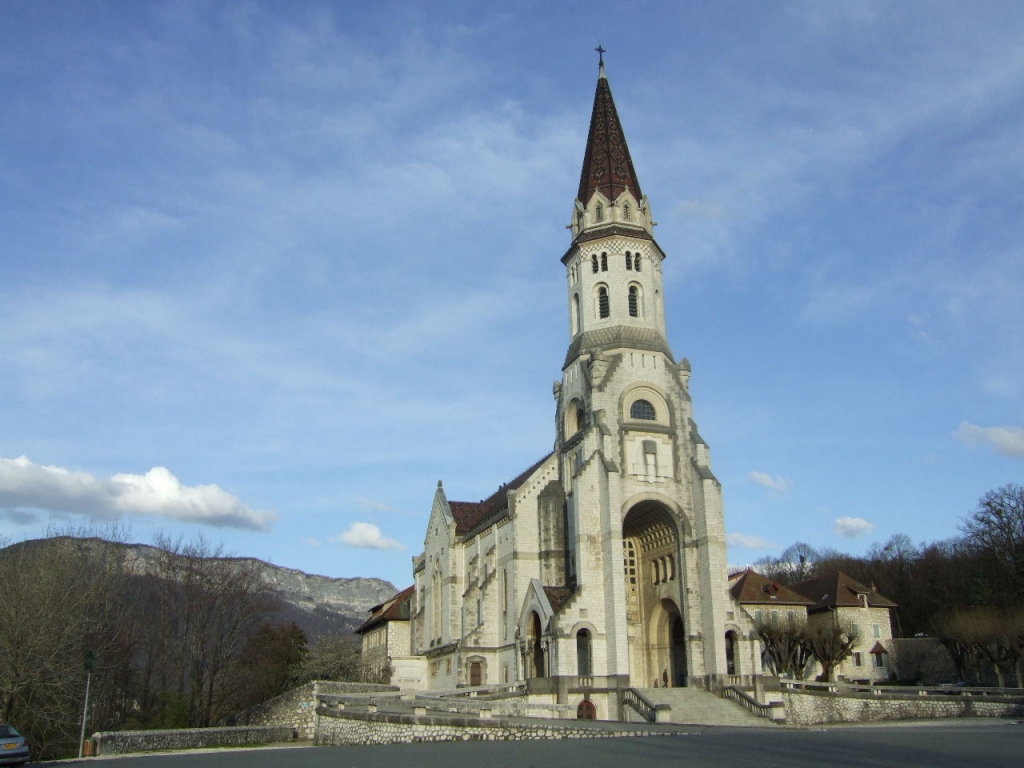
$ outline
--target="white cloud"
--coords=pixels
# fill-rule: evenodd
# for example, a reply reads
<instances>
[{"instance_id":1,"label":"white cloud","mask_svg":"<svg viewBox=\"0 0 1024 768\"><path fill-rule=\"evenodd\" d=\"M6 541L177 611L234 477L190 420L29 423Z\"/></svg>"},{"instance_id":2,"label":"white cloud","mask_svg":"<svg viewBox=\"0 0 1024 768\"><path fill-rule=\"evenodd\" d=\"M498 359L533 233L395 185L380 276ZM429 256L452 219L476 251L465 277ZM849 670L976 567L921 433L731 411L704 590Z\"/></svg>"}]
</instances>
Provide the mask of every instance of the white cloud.
<instances>
[{"instance_id":1,"label":"white cloud","mask_svg":"<svg viewBox=\"0 0 1024 768\"><path fill-rule=\"evenodd\" d=\"M385 549L405 549L403 545L396 540L385 537L379 527L372 523L356 521L349 528L338 536L331 539L353 547L362 548Z\"/></svg>"},{"instance_id":2,"label":"white cloud","mask_svg":"<svg viewBox=\"0 0 1024 768\"><path fill-rule=\"evenodd\" d=\"M874 530L875 526L864 519L859 517L838 517L833 524L833 529L836 534L845 538L853 539Z\"/></svg>"},{"instance_id":3,"label":"white cloud","mask_svg":"<svg viewBox=\"0 0 1024 768\"><path fill-rule=\"evenodd\" d=\"M987 444L998 453L1017 458L1024 458L1024 428L1005 426L982 427L969 422L963 421L953 435L968 445Z\"/></svg>"},{"instance_id":4,"label":"white cloud","mask_svg":"<svg viewBox=\"0 0 1024 768\"><path fill-rule=\"evenodd\" d=\"M365 509L378 512L393 512L397 511L395 508L384 503L360 496L355 499L356 502Z\"/></svg>"},{"instance_id":5,"label":"white cloud","mask_svg":"<svg viewBox=\"0 0 1024 768\"><path fill-rule=\"evenodd\" d=\"M769 549L775 547L773 543L761 537L739 533L731 533L726 535L726 541L728 545L753 549Z\"/></svg>"},{"instance_id":6,"label":"white cloud","mask_svg":"<svg viewBox=\"0 0 1024 768\"><path fill-rule=\"evenodd\" d=\"M756 471L751 471L748 475L748 479L752 482L756 484L778 493L786 493L792 486L792 481L775 475L774 477L767 473Z\"/></svg>"},{"instance_id":7,"label":"white cloud","mask_svg":"<svg viewBox=\"0 0 1024 768\"><path fill-rule=\"evenodd\" d=\"M322 543L318 538L314 537L308 537L303 539L303 542L309 546L318 549L322 547Z\"/></svg>"},{"instance_id":8,"label":"white cloud","mask_svg":"<svg viewBox=\"0 0 1024 768\"><path fill-rule=\"evenodd\" d=\"M144 475L118 474L106 479L53 466L36 465L24 456L15 459L0 459L0 510L7 510L10 515L27 510L44 510L53 513L79 515L97 520L109 520L125 515L146 515L212 526L267 531L277 517L273 512L249 509L237 498L215 485L185 486L165 467L155 467Z\"/></svg>"}]
</instances>

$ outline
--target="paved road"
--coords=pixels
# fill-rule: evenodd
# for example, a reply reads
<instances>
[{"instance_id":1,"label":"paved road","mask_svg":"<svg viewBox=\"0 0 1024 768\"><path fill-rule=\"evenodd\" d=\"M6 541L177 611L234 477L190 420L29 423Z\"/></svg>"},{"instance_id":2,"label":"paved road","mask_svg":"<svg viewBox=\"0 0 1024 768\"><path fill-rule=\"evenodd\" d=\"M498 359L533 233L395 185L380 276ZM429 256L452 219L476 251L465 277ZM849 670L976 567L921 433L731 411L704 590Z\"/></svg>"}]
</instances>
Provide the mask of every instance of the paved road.
<instances>
[{"instance_id":1,"label":"paved road","mask_svg":"<svg viewBox=\"0 0 1024 768\"><path fill-rule=\"evenodd\" d=\"M385 768L412 766L419 768L550 768L557 765L593 768L647 768L658 766L685 768L901 768L959 768L966 766L993 768L1024 766L1024 724L1004 721L978 723L973 721L949 724L837 727L801 730L705 728L686 735L612 739L514 742L473 742L367 747L309 747L165 754L82 761L94 768L251 768Z\"/></svg>"}]
</instances>

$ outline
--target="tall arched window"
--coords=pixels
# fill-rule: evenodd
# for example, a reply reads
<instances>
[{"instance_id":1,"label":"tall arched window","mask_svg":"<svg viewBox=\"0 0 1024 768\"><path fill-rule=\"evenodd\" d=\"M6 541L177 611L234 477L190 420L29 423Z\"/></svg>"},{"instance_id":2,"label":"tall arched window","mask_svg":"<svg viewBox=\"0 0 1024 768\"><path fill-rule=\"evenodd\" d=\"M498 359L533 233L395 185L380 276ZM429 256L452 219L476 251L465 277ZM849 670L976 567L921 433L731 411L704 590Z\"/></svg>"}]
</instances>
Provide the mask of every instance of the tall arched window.
<instances>
[{"instance_id":1,"label":"tall arched window","mask_svg":"<svg viewBox=\"0 0 1024 768\"><path fill-rule=\"evenodd\" d=\"M603 319L609 317L610 311L608 291L606 287L602 286L598 289L598 303L599 317Z\"/></svg>"},{"instance_id":2,"label":"tall arched window","mask_svg":"<svg viewBox=\"0 0 1024 768\"><path fill-rule=\"evenodd\" d=\"M599 203L596 207L595 212L595 218L598 223L604 220L604 209L603 205Z\"/></svg>"},{"instance_id":3,"label":"tall arched window","mask_svg":"<svg viewBox=\"0 0 1024 768\"><path fill-rule=\"evenodd\" d=\"M588 677L592 675L592 667L591 636L589 630L584 628L578 631L576 638L577 644L577 657L578 675L582 677Z\"/></svg>"},{"instance_id":4,"label":"tall arched window","mask_svg":"<svg viewBox=\"0 0 1024 768\"><path fill-rule=\"evenodd\" d=\"M598 262L598 256L594 253L591 258L592 266L592 272L597 273L599 269Z\"/></svg>"},{"instance_id":5,"label":"tall arched window","mask_svg":"<svg viewBox=\"0 0 1024 768\"><path fill-rule=\"evenodd\" d=\"M608 267L607 256L607 252L602 252L601 257L601 271L607 271Z\"/></svg>"},{"instance_id":6,"label":"tall arched window","mask_svg":"<svg viewBox=\"0 0 1024 768\"><path fill-rule=\"evenodd\" d=\"M639 254L635 254L634 259L634 268L636 272L641 272L641 263Z\"/></svg>"},{"instance_id":7,"label":"tall arched window","mask_svg":"<svg viewBox=\"0 0 1024 768\"><path fill-rule=\"evenodd\" d=\"M639 317L639 290L636 285L629 286L628 299L629 316L633 317Z\"/></svg>"},{"instance_id":8,"label":"tall arched window","mask_svg":"<svg viewBox=\"0 0 1024 768\"><path fill-rule=\"evenodd\" d=\"M627 221L631 220L631 208L628 202L625 202L622 209L623 211L623 220Z\"/></svg>"},{"instance_id":9,"label":"tall arched window","mask_svg":"<svg viewBox=\"0 0 1024 768\"><path fill-rule=\"evenodd\" d=\"M634 419L649 420L656 420L656 413L654 407L649 401L640 399L633 402L630 409L630 417Z\"/></svg>"},{"instance_id":10,"label":"tall arched window","mask_svg":"<svg viewBox=\"0 0 1024 768\"><path fill-rule=\"evenodd\" d=\"M577 334L581 328L581 323L580 302L578 294L574 294L572 301L572 331L573 335Z\"/></svg>"},{"instance_id":11,"label":"tall arched window","mask_svg":"<svg viewBox=\"0 0 1024 768\"><path fill-rule=\"evenodd\" d=\"M631 253L627 251L625 255L625 264L628 271L632 271L633 262Z\"/></svg>"}]
</instances>

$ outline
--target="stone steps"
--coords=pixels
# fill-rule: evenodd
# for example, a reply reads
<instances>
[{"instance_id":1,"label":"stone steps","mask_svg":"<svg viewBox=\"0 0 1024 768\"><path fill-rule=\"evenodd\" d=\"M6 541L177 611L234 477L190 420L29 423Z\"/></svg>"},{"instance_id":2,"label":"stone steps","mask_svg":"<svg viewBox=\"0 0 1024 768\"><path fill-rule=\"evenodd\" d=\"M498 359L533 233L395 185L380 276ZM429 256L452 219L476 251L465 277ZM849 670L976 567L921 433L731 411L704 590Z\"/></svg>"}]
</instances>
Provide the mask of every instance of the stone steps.
<instances>
[{"instance_id":1,"label":"stone steps","mask_svg":"<svg viewBox=\"0 0 1024 768\"><path fill-rule=\"evenodd\" d=\"M743 727L767 727L772 724L770 720L756 716L740 705L732 701L720 698L713 693L702 688L685 687L683 688L646 688L638 689L650 702L657 704L668 704L671 708L669 722L679 724Z\"/></svg>"}]
</instances>

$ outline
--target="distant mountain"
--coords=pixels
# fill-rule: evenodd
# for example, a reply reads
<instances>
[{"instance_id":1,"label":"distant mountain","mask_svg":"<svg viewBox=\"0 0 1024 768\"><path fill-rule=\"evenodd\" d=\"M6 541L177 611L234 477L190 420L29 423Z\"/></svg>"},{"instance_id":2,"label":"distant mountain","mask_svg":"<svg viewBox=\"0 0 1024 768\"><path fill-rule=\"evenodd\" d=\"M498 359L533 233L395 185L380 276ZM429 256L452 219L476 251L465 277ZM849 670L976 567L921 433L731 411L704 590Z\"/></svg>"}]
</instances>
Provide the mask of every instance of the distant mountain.
<instances>
[{"instance_id":1,"label":"distant mountain","mask_svg":"<svg viewBox=\"0 0 1024 768\"><path fill-rule=\"evenodd\" d=\"M267 618L276 623L296 622L311 640L322 634L352 631L365 620L370 609L394 595L398 590L390 582L375 578L338 578L309 574L299 570L278 566L253 558L221 558L253 565L259 570L274 608ZM165 551L150 545L111 543L92 538L75 539L84 550L106 546L122 553L126 570L130 573L141 574L155 570L156 563L167 555ZM55 539L30 540L11 545L7 549L25 548L42 550ZM0 558L6 551L0 548ZM70 537L59 537L65 542Z\"/></svg>"}]
</instances>

